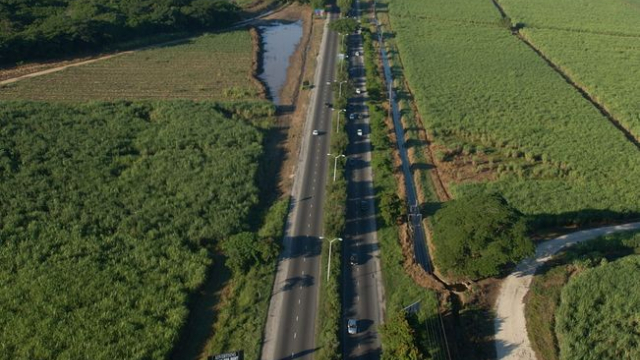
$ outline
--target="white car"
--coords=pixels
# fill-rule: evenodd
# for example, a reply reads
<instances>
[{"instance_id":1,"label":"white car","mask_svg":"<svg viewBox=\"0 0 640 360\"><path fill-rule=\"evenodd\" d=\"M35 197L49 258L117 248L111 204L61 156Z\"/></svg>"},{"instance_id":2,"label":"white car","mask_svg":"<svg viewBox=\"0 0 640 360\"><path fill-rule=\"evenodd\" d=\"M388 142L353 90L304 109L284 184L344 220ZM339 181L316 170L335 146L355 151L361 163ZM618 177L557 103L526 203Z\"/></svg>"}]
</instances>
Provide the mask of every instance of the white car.
<instances>
[{"instance_id":1,"label":"white car","mask_svg":"<svg viewBox=\"0 0 640 360\"><path fill-rule=\"evenodd\" d=\"M317 136L319 133L317 129L314 129L312 133L314 136Z\"/></svg>"},{"instance_id":2,"label":"white car","mask_svg":"<svg viewBox=\"0 0 640 360\"><path fill-rule=\"evenodd\" d=\"M359 136L363 136L363 132L362 129L357 129L357 135Z\"/></svg>"},{"instance_id":3,"label":"white car","mask_svg":"<svg viewBox=\"0 0 640 360\"><path fill-rule=\"evenodd\" d=\"M360 55L359 51L356 51L355 54L356 57Z\"/></svg>"},{"instance_id":4,"label":"white car","mask_svg":"<svg viewBox=\"0 0 640 360\"><path fill-rule=\"evenodd\" d=\"M354 319L348 319L347 327L348 329L348 333L351 334L356 334L357 332L357 321Z\"/></svg>"},{"instance_id":5,"label":"white car","mask_svg":"<svg viewBox=\"0 0 640 360\"><path fill-rule=\"evenodd\" d=\"M360 90L362 89L356 88L355 92L357 93L355 94L361 94L362 91Z\"/></svg>"}]
</instances>

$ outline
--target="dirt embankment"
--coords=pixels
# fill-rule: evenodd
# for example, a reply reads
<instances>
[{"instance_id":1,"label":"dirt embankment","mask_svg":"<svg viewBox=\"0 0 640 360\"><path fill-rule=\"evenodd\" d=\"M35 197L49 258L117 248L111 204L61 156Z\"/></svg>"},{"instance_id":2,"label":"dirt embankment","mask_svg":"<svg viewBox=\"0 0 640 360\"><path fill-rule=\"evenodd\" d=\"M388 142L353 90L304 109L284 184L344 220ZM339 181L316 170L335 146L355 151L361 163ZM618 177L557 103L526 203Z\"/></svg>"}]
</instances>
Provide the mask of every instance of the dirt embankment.
<instances>
[{"instance_id":1,"label":"dirt embankment","mask_svg":"<svg viewBox=\"0 0 640 360\"><path fill-rule=\"evenodd\" d=\"M302 21L303 27L303 33L300 42L289 60L289 66L287 70L287 78L279 95L281 104L278 108L277 125L281 132L279 145L283 156L278 174L278 188L281 196L286 196L290 193L296 169L298 151L301 145L302 131L306 118L310 97L310 91L302 89L302 83L306 80L312 83L316 67L316 62L322 37L324 23L324 19L314 19L311 8L297 4L293 4L263 19L267 21L272 20L295 22Z\"/></svg>"}]
</instances>

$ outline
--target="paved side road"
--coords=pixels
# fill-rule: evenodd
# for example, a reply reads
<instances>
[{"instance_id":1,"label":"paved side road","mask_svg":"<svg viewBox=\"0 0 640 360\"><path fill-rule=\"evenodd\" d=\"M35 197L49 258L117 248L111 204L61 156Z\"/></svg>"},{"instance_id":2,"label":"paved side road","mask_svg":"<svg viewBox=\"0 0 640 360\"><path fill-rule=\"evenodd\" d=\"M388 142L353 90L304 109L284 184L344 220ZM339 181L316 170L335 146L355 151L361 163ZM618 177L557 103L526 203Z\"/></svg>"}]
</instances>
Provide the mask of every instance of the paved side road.
<instances>
[{"instance_id":1,"label":"paved side road","mask_svg":"<svg viewBox=\"0 0 640 360\"><path fill-rule=\"evenodd\" d=\"M291 207L287 223L284 241L284 249L279 260L265 329L261 359L266 360L291 359L312 359L317 348L315 341L315 326L318 307L319 287L322 277L320 273L321 237L323 233L323 209L329 159L327 155L329 151L332 115L332 110L324 104L332 102L332 88L331 84L334 80L337 54L337 35L328 29L327 24L336 16L330 13L323 35L314 82L315 84L303 132L303 136L291 198ZM315 129L318 135L312 135Z\"/></svg>"},{"instance_id":2,"label":"paved side road","mask_svg":"<svg viewBox=\"0 0 640 360\"><path fill-rule=\"evenodd\" d=\"M527 332L524 311L524 298L527 293L534 274L538 267L551 258L551 256L563 248L581 242L593 239L600 236L616 232L640 229L640 222L580 231L566 235L541 243L537 246L535 256L521 262L513 273L506 278L502 284L495 306L496 316L494 322L496 351L498 360L536 360L535 354L531 347Z\"/></svg>"},{"instance_id":3,"label":"paved side road","mask_svg":"<svg viewBox=\"0 0 640 360\"><path fill-rule=\"evenodd\" d=\"M342 343L343 347L343 359L374 360L381 359L381 344L377 328L383 322L385 301L381 269L379 243L377 237L377 230L371 157L370 126L369 116L365 101L367 97L361 35L353 34L347 36L350 73L355 86L363 91L349 99L349 111L346 115L358 117L348 120L346 127L349 137L347 175L349 181L347 191L347 213L345 235L343 246L343 277L342 282L343 304ZM356 334L348 334L346 325L349 318L358 320L358 330ZM351 255L356 257L352 265ZM362 134L358 136L358 128Z\"/></svg>"}]
</instances>

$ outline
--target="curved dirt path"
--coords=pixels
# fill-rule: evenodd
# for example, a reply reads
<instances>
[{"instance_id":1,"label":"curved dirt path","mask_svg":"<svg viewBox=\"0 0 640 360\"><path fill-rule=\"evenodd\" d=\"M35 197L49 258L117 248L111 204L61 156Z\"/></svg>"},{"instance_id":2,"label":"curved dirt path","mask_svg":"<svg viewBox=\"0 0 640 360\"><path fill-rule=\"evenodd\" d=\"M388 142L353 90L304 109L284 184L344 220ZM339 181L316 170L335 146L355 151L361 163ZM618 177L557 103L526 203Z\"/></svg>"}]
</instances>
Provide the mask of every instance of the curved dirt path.
<instances>
[{"instance_id":1,"label":"curved dirt path","mask_svg":"<svg viewBox=\"0 0 640 360\"><path fill-rule=\"evenodd\" d=\"M496 318L494 322L496 351L498 360L536 360L536 356L532 348L527 334L526 323L524 315L524 299L536 270L541 265L553 255L564 247L611 233L628 230L640 230L640 222L580 231L549 240L537 245L535 256L524 260L517 266L515 271L506 278L502 284L495 304Z\"/></svg>"},{"instance_id":2,"label":"curved dirt path","mask_svg":"<svg viewBox=\"0 0 640 360\"><path fill-rule=\"evenodd\" d=\"M90 59L78 62L72 62L65 65L57 66L50 68L17 76L0 81L0 86L14 83L18 81L62 71L69 68L90 64L95 62L102 61L119 56L130 54L140 51L177 44L187 41L193 38L195 36L187 36L187 37L145 46L131 50L121 51L105 55L98 56ZM264 18L284 9L290 5L286 4L277 8L263 13L249 19L243 20L232 25L227 28L215 30L218 31L226 31L238 28L249 24L254 21Z\"/></svg>"}]
</instances>

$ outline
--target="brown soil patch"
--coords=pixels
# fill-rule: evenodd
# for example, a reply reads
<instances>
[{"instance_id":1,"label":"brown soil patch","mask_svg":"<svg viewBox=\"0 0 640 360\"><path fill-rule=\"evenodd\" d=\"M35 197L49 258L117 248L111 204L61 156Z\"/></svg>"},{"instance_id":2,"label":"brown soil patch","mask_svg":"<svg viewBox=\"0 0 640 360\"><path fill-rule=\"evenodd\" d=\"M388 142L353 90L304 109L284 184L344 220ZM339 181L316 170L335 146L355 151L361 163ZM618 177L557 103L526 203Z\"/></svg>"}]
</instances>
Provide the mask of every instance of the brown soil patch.
<instances>
[{"instance_id":1,"label":"brown soil patch","mask_svg":"<svg viewBox=\"0 0 640 360\"><path fill-rule=\"evenodd\" d=\"M437 291L439 294L446 290L445 285L432 275L427 273L420 265L415 262L414 256L413 243L406 224L403 224L400 228L400 238L401 246L404 257L404 262L403 266L405 271L419 286Z\"/></svg>"},{"instance_id":2,"label":"brown soil patch","mask_svg":"<svg viewBox=\"0 0 640 360\"><path fill-rule=\"evenodd\" d=\"M468 154L461 152L453 153L443 145L430 143L430 152L437 154L446 154L451 159L447 161L442 161L434 157L432 160L434 161L447 193L450 193L450 185L465 182L483 182L496 180L496 175L491 158L483 154Z\"/></svg>"},{"instance_id":3,"label":"brown soil patch","mask_svg":"<svg viewBox=\"0 0 640 360\"><path fill-rule=\"evenodd\" d=\"M260 90L258 96L261 98L265 98L267 93L267 89L265 84L260 80L258 76L261 70L261 57L263 52L261 39L260 34L255 27L249 28L249 30L252 41L252 45L254 50L253 54L252 63L252 68L251 72L250 77L252 81Z\"/></svg>"}]
</instances>

